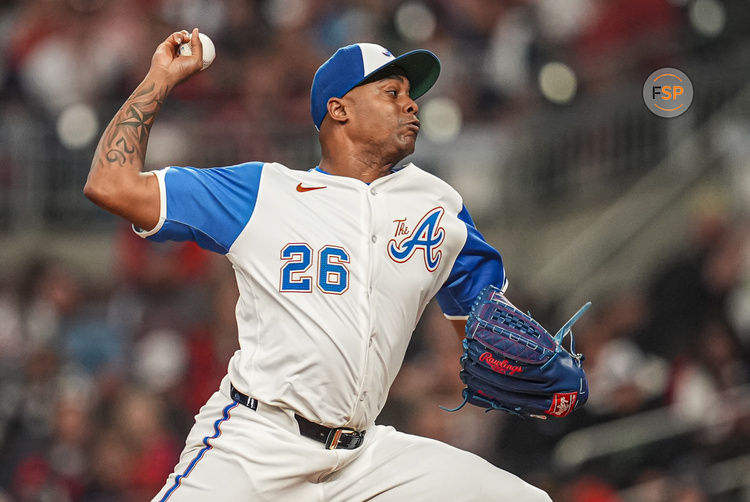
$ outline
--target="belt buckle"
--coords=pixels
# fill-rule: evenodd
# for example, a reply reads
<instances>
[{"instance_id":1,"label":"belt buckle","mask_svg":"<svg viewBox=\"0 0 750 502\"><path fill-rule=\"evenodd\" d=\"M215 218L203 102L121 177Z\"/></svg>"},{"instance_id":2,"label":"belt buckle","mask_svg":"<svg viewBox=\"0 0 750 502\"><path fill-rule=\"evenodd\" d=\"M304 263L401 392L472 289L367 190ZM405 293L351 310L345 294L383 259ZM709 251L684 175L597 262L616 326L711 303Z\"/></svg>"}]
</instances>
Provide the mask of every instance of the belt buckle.
<instances>
[{"instance_id":1,"label":"belt buckle","mask_svg":"<svg viewBox=\"0 0 750 502\"><path fill-rule=\"evenodd\" d=\"M349 435L357 433L353 429L341 428L332 429L329 433L325 443L325 447L330 450L336 449L337 448L342 435Z\"/></svg>"}]
</instances>

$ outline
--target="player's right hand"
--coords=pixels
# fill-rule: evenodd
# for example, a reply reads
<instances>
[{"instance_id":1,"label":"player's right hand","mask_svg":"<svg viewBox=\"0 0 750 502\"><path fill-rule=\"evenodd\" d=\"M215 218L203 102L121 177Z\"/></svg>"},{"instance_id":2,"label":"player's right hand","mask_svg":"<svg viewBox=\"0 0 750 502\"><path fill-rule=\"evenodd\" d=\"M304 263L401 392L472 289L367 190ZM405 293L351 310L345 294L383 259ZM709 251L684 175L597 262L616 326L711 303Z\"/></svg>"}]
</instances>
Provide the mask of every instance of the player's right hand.
<instances>
[{"instance_id":1,"label":"player's right hand","mask_svg":"<svg viewBox=\"0 0 750 502\"><path fill-rule=\"evenodd\" d=\"M194 28L191 36L184 30L173 33L158 46L153 56L149 73L155 76L165 79L169 85L173 87L186 79L199 72L202 68L203 51L198 28ZM178 55L178 46L189 39L192 54L188 56L184 55Z\"/></svg>"}]
</instances>

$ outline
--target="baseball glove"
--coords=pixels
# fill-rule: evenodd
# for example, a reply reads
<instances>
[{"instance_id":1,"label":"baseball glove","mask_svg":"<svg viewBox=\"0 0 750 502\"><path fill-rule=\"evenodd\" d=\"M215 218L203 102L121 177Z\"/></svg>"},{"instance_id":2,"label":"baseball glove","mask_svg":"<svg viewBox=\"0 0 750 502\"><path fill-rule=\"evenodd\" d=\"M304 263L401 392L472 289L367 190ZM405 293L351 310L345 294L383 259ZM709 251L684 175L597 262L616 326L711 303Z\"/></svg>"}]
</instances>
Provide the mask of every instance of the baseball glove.
<instances>
[{"instance_id":1,"label":"baseball glove","mask_svg":"<svg viewBox=\"0 0 750 502\"><path fill-rule=\"evenodd\" d=\"M468 403L491 410L501 410L521 416L545 419L549 416L562 417L583 406L588 397L588 382L582 366L583 354L576 354L571 327L591 304L587 303L552 337L539 323L510 304L499 289L489 285L478 296L469 315L463 347L461 378L466 387L463 391L463 403L456 408L446 411L456 411ZM570 351L562 346L563 338L570 332Z\"/></svg>"}]
</instances>

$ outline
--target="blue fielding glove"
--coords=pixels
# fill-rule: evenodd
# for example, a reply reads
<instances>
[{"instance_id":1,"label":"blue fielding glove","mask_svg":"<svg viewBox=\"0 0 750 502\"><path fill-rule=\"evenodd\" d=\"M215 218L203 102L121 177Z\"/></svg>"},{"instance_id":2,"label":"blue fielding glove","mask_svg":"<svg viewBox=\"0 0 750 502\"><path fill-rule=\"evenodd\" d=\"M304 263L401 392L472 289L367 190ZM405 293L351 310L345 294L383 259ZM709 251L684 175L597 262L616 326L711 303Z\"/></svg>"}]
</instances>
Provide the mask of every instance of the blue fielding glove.
<instances>
[{"instance_id":1,"label":"blue fielding glove","mask_svg":"<svg viewBox=\"0 0 750 502\"><path fill-rule=\"evenodd\" d=\"M545 419L549 416L562 417L583 406L588 397L588 382L582 366L583 354L576 354L571 327L590 306L588 301L553 337L531 317L512 306L499 289L488 285L478 296L469 315L463 347L461 379L467 386L463 391L464 402L456 408L446 411L456 411L468 403L491 410L501 410L521 416ZM561 346L563 339L570 332L570 351Z\"/></svg>"}]
</instances>

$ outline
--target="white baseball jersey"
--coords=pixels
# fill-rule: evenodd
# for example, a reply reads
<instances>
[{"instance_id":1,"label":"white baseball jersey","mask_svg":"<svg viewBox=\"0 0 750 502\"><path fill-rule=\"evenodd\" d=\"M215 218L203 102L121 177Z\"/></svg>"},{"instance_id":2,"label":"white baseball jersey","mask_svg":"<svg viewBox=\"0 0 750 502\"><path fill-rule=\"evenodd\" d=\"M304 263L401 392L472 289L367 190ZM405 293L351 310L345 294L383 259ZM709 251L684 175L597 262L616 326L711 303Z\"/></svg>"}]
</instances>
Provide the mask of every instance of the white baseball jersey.
<instances>
[{"instance_id":1,"label":"white baseball jersey","mask_svg":"<svg viewBox=\"0 0 750 502\"><path fill-rule=\"evenodd\" d=\"M229 363L229 377L236 388L266 404L292 410L314 422L331 427L347 426L360 429L370 426L385 403L388 391L401 365L411 335L427 303L434 295L448 318L465 318L475 297L486 284L506 285L501 256L478 233L458 193L442 180L410 164L369 184L353 178L329 175L318 168L308 171L291 170L279 164L254 162L223 168L202 169L170 167L157 172L161 197L160 221L154 229L137 233L152 240L193 240L204 248L227 255L235 269L240 295L236 310L240 347Z\"/></svg>"}]
</instances>

